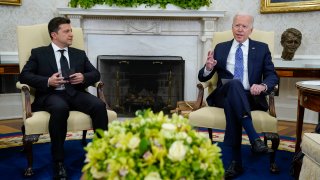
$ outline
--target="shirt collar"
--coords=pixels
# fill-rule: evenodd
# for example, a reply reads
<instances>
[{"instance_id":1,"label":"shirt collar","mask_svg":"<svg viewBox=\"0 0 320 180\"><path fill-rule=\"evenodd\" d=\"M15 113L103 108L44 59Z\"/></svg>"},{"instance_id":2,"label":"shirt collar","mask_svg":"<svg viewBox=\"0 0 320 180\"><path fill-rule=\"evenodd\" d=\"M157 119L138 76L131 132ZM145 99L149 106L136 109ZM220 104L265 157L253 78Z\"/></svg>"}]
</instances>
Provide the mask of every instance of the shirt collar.
<instances>
[{"instance_id":1,"label":"shirt collar","mask_svg":"<svg viewBox=\"0 0 320 180\"><path fill-rule=\"evenodd\" d=\"M61 48L60 49L56 44L55 45L52 41L51 44L55 53L56 52L59 50L61 50ZM68 52L68 47L64 47L66 48L62 48L63 49L67 52Z\"/></svg>"},{"instance_id":2,"label":"shirt collar","mask_svg":"<svg viewBox=\"0 0 320 180\"><path fill-rule=\"evenodd\" d=\"M237 48L240 43L235 40L234 40L232 44L232 47ZM249 43L249 39L248 39L242 43L243 48L244 47L248 47Z\"/></svg>"}]
</instances>

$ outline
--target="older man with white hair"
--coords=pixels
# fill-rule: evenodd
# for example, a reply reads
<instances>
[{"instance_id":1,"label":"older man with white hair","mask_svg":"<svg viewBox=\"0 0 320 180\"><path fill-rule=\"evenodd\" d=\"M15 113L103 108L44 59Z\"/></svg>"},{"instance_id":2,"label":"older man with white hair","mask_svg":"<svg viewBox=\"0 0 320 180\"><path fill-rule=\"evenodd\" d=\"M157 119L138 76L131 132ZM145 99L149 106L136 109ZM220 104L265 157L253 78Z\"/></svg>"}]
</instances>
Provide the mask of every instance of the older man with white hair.
<instances>
[{"instance_id":1,"label":"older man with white hair","mask_svg":"<svg viewBox=\"0 0 320 180\"><path fill-rule=\"evenodd\" d=\"M215 73L218 73L218 80L217 87L206 99L209 106L214 106L223 108L226 116L226 128L224 141L225 145L232 147L232 160L229 167L225 173L225 178L230 179L234 178L243 173L241 153L242 127L247 132L252 148L252 152L259 153L267 153L271 151L263 142L260 138L253 126L251 115L251 110L262 110L267 111L268 107L266 99L266 93L271 91L278 83L278 78L272 60L270 51L267 44L249 39L249 36L252 32L254 19L251 15L244 13L237 13L233 19L232 30L234 39L218 44L213 51L209 51L205 65L199 72L198 77L199 81L204 82L212 78Z\"/></svg>"}]
</instances>

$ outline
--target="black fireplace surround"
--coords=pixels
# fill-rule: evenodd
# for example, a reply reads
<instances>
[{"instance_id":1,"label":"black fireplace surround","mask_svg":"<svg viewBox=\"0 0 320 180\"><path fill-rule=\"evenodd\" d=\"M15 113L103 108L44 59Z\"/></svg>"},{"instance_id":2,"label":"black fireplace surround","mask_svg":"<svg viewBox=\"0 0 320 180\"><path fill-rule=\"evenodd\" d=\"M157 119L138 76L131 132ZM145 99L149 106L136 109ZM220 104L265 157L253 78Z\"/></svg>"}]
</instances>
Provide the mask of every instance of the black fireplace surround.
<instances>
[{"instance_id":1,"label":"black fireplace surround","mask_svg":"<svg viewBox=\"0 0 320 180\"><path fill-rule=\"evenodd\" d=\"M184 96L184 84L185 62L181 56L137 56L115 55L100 55L97 59L97 67L101 74L101 81L105 83L104 90L105 97L111 108L117 112L119 117L132 117L137 110L150 108L155 112L163 111L166 113L175 108L177 101L183 100Z\"/></svg>"}]
</instances>

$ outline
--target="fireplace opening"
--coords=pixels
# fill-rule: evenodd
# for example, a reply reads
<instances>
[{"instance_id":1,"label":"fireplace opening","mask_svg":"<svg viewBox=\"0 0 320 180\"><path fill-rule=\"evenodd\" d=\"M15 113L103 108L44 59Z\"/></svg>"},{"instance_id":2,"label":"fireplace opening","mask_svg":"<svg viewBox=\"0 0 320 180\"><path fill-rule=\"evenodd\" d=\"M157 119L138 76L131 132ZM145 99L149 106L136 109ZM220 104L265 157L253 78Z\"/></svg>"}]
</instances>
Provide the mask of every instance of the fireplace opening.
<instances>
[{"instance_id":1,"label":"fireplace opening","mask_svg":"<svg viewBox=\"0 0 320 180\"><path fill-rule=\"evenodd\" d=\"M163 111L166 113L175 108L177 101L183 100L184 94L184 76L185 62L182 57L178 56L135 56L113 55L100 55L97 59L97 67L101 74L101 81L105 83L104 90L104 94L109 105L117 112L119 117L132 117L137 110L150 108L155 112Z\"/></svg>"}]
</instances>

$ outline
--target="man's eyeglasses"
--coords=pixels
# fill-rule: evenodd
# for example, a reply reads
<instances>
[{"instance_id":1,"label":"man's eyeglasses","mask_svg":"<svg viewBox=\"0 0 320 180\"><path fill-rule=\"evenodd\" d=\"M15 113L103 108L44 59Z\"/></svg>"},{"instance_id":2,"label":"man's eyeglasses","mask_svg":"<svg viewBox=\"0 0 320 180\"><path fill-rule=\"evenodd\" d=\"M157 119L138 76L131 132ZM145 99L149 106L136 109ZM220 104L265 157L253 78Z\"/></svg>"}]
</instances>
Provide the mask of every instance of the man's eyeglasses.
<instances>
[{"instance_id":1,"label":"man's eyeglasses","mask_svg":"<svg viewBox=\"0 0 320 180\"><path fill-rule=\"evenodd\" d=\"M250 26L238 24L234 24L236 25L233 25L233 28L237 30L239 30L241 27L243 30L247 30L251 27Z\"/></svg>"}]
</instances>

